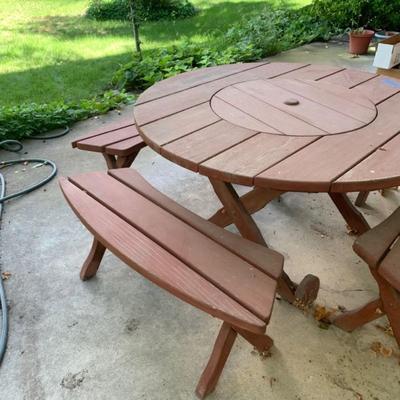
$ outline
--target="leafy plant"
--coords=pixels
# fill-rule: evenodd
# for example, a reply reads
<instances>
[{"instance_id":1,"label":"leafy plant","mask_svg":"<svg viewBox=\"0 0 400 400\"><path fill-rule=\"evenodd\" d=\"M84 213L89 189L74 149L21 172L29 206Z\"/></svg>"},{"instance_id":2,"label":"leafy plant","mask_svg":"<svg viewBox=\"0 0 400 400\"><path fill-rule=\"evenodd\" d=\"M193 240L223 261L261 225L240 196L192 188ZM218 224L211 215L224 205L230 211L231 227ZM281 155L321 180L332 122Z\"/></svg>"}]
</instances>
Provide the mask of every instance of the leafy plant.
<instances>
[{"instance_id":1,"label":"leafy plant","mask_svg":"<svg viewBox=\"0 0 400 400\"><path fill-rule=\"evenodd\" d=\"M164 19L174 19L190 17L196 14L196 8L187 0L135 0L135 6L140 12L138 19L150 21L154 21ZM130 12L130 0L91 0L86 13L86 17L98 20L128 20Z\"/></svg>"},{"instance_id":2,"label":"leafy plant","mask_svg":"<svg viewBox=\"0 0 400 400\"><path fill-rule=\"evenodd\" d=\"M158 81L183 72L199 68L217 65L258 60L263 57L318 39L327 37L330 33L326 25L320 23L306 10L291 10L287 8L281 8L276 10L267 9L259 15L241 23L232 28L219 39L215 39L211 45L201 45L187 41L179 45L148 53L144 59L135 56L132 61L120 68L116 73L112 81L113 86L122 89L137 91L144 90Z\"/></svg>"},{"instance_id":3,"label":"leafy plant","mask_svg":"<svg viewBox=\"0 0 400 400\"><path fill-rule=\"evenodd\" d=\"M96 98L87 99L74 103L70 103L58 102L46 104L27 103L12 107L0 107L0 140L9 139L20 139L38 134L42 134L50 130L66 126L74 122L107 112L133 100L133 96L129 95L124 92L120 92L111 90Z\"/></svg>"},{"instance_id":4,"label":"leafy plant","mask_svg":"<svg viewBox=\"0 0 400 400\"><path fill-rule=\"evenodd\" d=\"M311 14L322 21L325 21L333 30L342 31L347 28L354 30L359 28L368 26L377 29L398 30L400 27L400 0L393 0L389 1L383 0L314 0L311 9Z\"/></svg>"}]
</instances>

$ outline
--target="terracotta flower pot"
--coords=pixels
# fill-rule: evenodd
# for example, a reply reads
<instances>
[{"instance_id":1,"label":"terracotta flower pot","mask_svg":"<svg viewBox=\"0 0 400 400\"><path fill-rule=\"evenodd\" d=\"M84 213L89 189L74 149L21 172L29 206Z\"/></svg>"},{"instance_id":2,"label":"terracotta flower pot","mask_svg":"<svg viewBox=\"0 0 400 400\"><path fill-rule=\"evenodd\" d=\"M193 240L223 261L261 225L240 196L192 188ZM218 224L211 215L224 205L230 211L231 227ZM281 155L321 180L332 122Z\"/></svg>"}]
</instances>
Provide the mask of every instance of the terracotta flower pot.
<instances>
[{"instance_id":1,"label":"terracotta flower pot","mask_svg":"<svg viewBox=\"0 0 400 400\"><path fill-rule=\"evenodd\" d=\"M350 39L349 46L349 52L353 54L362 55L360 54L365 54L368 52L368 48L373 36L374 36L375 32L371 30L364 30L360 32L350 32L349 35Z\"/></svg>"}]
</instances>

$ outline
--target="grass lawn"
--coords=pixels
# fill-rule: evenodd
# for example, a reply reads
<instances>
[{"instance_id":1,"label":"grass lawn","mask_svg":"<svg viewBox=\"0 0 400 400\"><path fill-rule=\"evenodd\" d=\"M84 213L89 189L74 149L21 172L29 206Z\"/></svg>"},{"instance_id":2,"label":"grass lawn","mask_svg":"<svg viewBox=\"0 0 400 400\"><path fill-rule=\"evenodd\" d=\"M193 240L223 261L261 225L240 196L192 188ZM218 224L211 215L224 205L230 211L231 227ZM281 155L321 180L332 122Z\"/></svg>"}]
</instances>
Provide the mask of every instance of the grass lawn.
<instances>
[{"instance_id":1,"label":"grass lawn","mask_svg":"<svg viewBox=\"0 0 400 400\"><path fill-rule=\"evenodd\" d=\"M88 0L0 0L0 105L15 105L25 102L33 102L44 103L56 100L76 100L93 96L101 92L119 65L129 60L133 47L130 25L125 22L113 21L99 22L86 19L83 15L89 2ZM199 14L192 18L184 20L149 23L142 27L142 37L144 50L166 46L178 42L186 37L199 42L210 40L210 36L224 31L232 24L244 17L256 13L264 8L266 4L275 4L276 0L191 0L200 10ZM307 4L311 0L293 0L293 7Z\"/></svg>"}]
</instances>

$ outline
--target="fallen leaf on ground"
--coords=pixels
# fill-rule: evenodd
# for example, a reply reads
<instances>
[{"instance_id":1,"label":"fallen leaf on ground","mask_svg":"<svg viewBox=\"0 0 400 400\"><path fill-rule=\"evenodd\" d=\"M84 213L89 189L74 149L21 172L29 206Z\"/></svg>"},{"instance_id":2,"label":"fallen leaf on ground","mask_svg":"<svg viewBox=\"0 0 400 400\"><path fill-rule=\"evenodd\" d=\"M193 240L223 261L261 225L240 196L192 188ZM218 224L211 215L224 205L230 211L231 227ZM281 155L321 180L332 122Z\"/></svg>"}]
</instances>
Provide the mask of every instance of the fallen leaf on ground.
<instances>
[{"instance_id":1,"label":"fallen leaf on ground","mask_svg":"<svg viewBox=\"0 0 400 400\"><path fill-rule=\"evenodd\" d=\"M375 324L375 327L380 330L384 332L386 334L390 336L394 337L394 335L392 327L388 324L387 324L384 326L379 324Z\"/></svg>"},{"instance_id":2,"label":"fallen leaf on ground","mask_svg":"<svg viewBox=\"0 0 400 400\"><path fill-rule=\"evenodd\" d=\"M9 272L2 272L1 275L2 280L7 280L11 277L11 273Z\"/></svg>"},{"instance_id":3,"label":"fallen leaf on ground","mask_svg":"<svg viewBox=\"0 0 400 400\"><path fill-rule=\"evenodd\" d=\"M387 358L392 356L393 352L393 349L391 348L385 347L381 342L377 341L376 341L371 344L370 348L376 355L380 355Z\"/></svg>"}]
</instances>

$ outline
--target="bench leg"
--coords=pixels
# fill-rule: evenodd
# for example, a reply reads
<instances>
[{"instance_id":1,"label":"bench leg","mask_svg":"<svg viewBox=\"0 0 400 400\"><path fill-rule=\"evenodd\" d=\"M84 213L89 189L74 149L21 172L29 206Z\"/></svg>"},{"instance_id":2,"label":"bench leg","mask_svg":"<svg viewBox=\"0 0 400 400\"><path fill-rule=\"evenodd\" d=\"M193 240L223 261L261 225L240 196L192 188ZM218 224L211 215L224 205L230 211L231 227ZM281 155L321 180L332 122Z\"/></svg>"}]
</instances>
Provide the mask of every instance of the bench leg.
<instances>
[{"instance_id":1,"label":"bench leg","mask_svg":"<svg viewBox=\"0 0 400 400\"><path fill-rule=\"evenodd\" d=\"M240 198L231 184L210 178L211 183L217 196L223 205L227 213L243 237L250 240L267 247L267 244L255 222L249 212L243 204ZM309 275L298 285L292 281L288 275L283 271L281 277L278 281L278 292L284 299L290 303L310 304L316 298L319 287L319 278Z\"/></svg>"},{"instance_id":2,"label":"bench leg","mask_svg":"<svg viewBox=\"0 0 400 400\"><path fill-rule=\"evenodd\" d=\"M369 192L359 192L359 193L356 199L355 204L355 205L359 207L363 207L365 204L369 194Z\"/></svg>"},{"instance_id":3,"label":"bench leg","mask_svg":"<svg viewBox=\"0 0 400 400\"><path fill-rule=\"evenodd\" d=\"M383 305L383 308L389 320L395 338L400 349L400 294L388 283L382 278L380 277L377 279L380 290L380 293Z\"/></svg>"},{"instance_id":4,"label":"bench leg","mask_svg":"<svg viewBox=\"0 0 400 400\"><path fill-rule=\"evenodd\" d=\"M382 302L379 298L368 303L363 306L356 309L347 311L339 315L333 315L329 318L329 322L341 329L347 332L351 332L367 323L371 322L383 316L384 315Z\"/></svg>"},{"instance_id":5,"label":"bench leg","mask_svg":"<svg viewBox=\"0 0 400 400\"><path fill-rule=\"evenodd\" d=\"M95 276L106 249L96 238L94 238L91 249L81 269L80 278L84 281L89 279Z\"/></svg>"},{"instance_id":6,"label":"bench leg","mask_svg":"<svg viewBox=\"0 0 400 400\"><path fill-rule=\"evenodd\" d=\"M230 324L223 322L223 323L217 338L211 355L206 367L201 376L196 389L196 394L200 399L204 398L214 390L216 386L225 364L230 353L237 335L237 333Z\"/></svg>"},{"instance_id":7,"label":"bench leg","mask_svg":"<svg viewBox=\"0 0 400 400\"><path fill-rule=\"evenodd\" d=\"M360 235L364 233L370 229L369 225L362 214L357 210L351 202L347 195L343 193L329 193L329 195L332 200L352 231L353 232Z\"/></svg>"},{"instance_id":8,"label":"bench leg","mask_svg":"<svg viewBox=\"0 0 400 400\"><path fill-rule=\"evenodd\" d=\"M279 191L260 188L257 187L240 197L241 202L247 211L250 215L262 209L270 202L281 195L286 192ZM221 227L225 227L233 223L233 219L226 210L225 208L222 208L209 218L209 221Z\"/></svg>"},{"instance_id":9,"label":"bench leg","mask_svg":"<svg viewBox=\"0 0 400 400\"><path fill-rule=\"evenodd\" d=\"M116 160L115 156L106 153L102 153L107 165L108 170L109 169L113 169L117 168L116 164Z\"/></svg>"},{"instance_id":10,"label":"bench leg","mask_svg":"<svg viewBox=\"0 0 400 400\"><path fill-rule=\"evenodd\" d=\"M119 156L116 161L116 168L126 168L130 167L135 159L139 152L138 150L137 152L125 157Z\"/></svg>"},{"instance_id":11,"label":"bench leg","mask_svg":"<svg viewBox=\"0 0 400 400\"><path fill-rule=\"evenodd\" d=\"M245 339L260 352L263 353L268 351L273 345L273 339L271 338L267 335L266 334L262 335L253 333L236 327L232 328L238 333Z\"/></svg>"}]
</instances>

